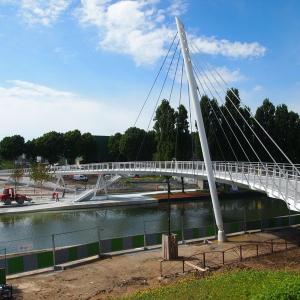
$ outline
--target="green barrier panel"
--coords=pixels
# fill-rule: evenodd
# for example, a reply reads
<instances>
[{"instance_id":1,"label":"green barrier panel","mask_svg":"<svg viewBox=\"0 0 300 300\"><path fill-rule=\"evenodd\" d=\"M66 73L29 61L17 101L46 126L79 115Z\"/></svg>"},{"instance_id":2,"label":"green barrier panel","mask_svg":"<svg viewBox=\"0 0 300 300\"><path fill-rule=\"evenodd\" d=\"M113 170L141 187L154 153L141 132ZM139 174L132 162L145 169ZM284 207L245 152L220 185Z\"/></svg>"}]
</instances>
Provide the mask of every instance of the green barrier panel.
<instances>
[{"instance_id":1,"label":"green barrier panel","mask_svg":"<svg viewBox=\"0 0 300 300\"><path fill-rule=\"evenodd\" d=\"M87 252L88 256L94 256L99 254L99 243L97 242L93 242L95 243L91 243L86 245L87 247Z\"/></svg>"},{"instance_id":2,"label":"green barrier panel","mask_svg":"<svg viewBox=\"0 0 300 300\"><path fill-rule=\"evenodd\" d=\"M38 268L46 268L52 266L53 266L53 255L52 251L48 251L46 252L38 253L37 256L37 260Z\"/></svg>"},{"instance_id":3,"label":"green barrier panel","mask_svg":"<svg viewBox=\"0 0 300 300\"><path fill-rule=\"evenodd\" d=\"M24 272L24 267L23 256L18 256L20 257L15 257L9 258L7 262L8 262L8 274L12 274L17 273Z\"/></svg>"},{"instance_id":4,"label":"green barrier panel","mask_svg":"<svg viewBox=\"0 0 300 300\"><path fill-rule=\"evenodd\" d=\"M111 242L112 247L112 251L119 251L123 250L123 239L121 238L114 238L116 239L112 239Z\"/></svg>"},{"instance_id":5,"label":"green barrier panel","mask_svg":"<svg viewBox=\"0 0 300 300\"><path fill-rule=\"evenodd\" d=\"M213 225L206 227L206 236L211 236L215 235L215 229Z\"/></svg>"},{"instance_id":6,"label":"green barrier panel","mask_svg":"<svg viewBox=\"0 0 300 300\"><path fill-rule=\"evenodd\" d=\"M162 244L162 234L164 233L159 233L156 235L157 243L158 244Z\"/></svg>"},{"instance_id":7,"label":"green barrier panel","mask_svg":"<svg viewBox=\"0 0 300 300\"><path fill-rule=\"evenodd\" d=\"M241 226L240 228L240 223L238 222L234 223L230 223L229 230L230 232L228 233L233 233L242 231Z\"/></svg>"},{"instance_id":8,"label":"green barrier panel","mask_svg":"<svg viewBox=\"0 0 300 300\"><path fill-rule=\"evenodd\" d=\"M133 248L137 248L145 246L144 245L144 236L142 235L137 235L132 237L132 242Z\"/></svg>"},{"instance_id":9,"label":"green barrier panel","mask_svg":"<svg viewBox=\"0 0 300 300\"><path fill-rule=\"evenodd\" d=\"M4 268L0 268L0 284L6 284L6 270Z\"/></svg>"},{"instance_id":10,"label":"green barrier panel","mask_svg":"<svg viewBox=\"0 0 300 300\"><path fill-rule=\"evenodd\" d=\"M246 222L246 229L248 230L252 230L261 229L261 224L260 220L258 221L250 221Z\"/></svg>"},{"instance_id":11,"label":"green barrier panel","mask_svg":"<svg viewBox=\"0 0 300 300\"><path fill-rule=\"evenodd\" d=\"M289 217L282 217L281 219L280 217L281 226L289 226Z\"/></svg>"},{"instance_id":12,"label":"green barrier panel","mask_svg":"<svg viewBox=\"0 0 300 300\"><path fill-rule=\"evenodd\" d=\"M68 261L73 261L78 259L77 251L77 247L72 247L68 249Z\"/></svg>"},{"instance_id":13,"label":"green barrier panel","mask_svg":"<svg viewBox=\"0 0 300 300\"><path fill-rule=\"evenodd\" d=\"M193 239L196 238L200 237L200 233L199 228L194 228L192 229L193 233Z\"/></svg>"}]
</instances>

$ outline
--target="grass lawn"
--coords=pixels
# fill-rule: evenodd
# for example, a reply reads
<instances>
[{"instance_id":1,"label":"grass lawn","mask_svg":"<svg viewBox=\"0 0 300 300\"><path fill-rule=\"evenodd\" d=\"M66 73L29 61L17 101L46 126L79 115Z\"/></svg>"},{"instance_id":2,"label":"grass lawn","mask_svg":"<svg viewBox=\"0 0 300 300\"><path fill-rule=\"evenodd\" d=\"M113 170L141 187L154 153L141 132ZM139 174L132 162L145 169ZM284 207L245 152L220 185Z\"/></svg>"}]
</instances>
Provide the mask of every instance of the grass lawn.
<instances>
[{"instance_id":1,"label":"grass lawn","mask_svg":"<svg viewBox=\"0 0 300 300\"><path fill-rule=\"evenodd\" d=\"M244 271L235 271L219 274L215 274L204 279L187 279L162 287L139 292L124 299L132 300L139 299L170 299L174 300L189 299L187 300L196 299L266 299L279 300L283 299L296 300L300 299L300 274L295 272L242 270Z\"/></svg>"}]
</instances>

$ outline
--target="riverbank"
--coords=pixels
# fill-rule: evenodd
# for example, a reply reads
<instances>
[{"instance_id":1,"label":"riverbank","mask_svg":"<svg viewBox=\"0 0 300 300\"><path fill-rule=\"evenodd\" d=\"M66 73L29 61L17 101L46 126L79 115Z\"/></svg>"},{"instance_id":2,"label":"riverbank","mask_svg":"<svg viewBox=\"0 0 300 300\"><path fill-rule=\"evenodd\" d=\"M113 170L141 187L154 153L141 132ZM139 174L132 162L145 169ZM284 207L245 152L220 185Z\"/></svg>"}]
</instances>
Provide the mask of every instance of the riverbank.
<instances>
[{"instance_id":1,"label":"riverbank","mask_svg":"<svg viewBox=\"0 0 300 300\"><path fill-rule=\"evenodd\" d=\"M131 293L149 288L165 286L189 275L182 274L182 264L177 261L168 263L164 270L165 274L172 275L165 278L160 278L160 274L159 267L161 255L161 248L156 250L146 251L113 256L107 256L102 259L92 262L70 269L8 280L9 284L13 284L15 291L15 299L91 299L108 299L122 297ZM226 259L228 266L218 268L217 272L226 272L233 269L276 270L290 270L300 272L300 248L294 248L286 251L246 259L240 262L235 255ZM229 249L235 246L262 243L267 240L274 239L286 239L297 244L292 238L299 235L299 229L294 229L247 234L237 236L229 237L227 242L223 244L219 244L215 241L208 243L197 242L197 243L179 246L179 256L190 257L200 252L207 251L213 251ZM215 261L215 257L207 258L207 264L208 266ZM245 257L253 255L253 250L244 252Z\"/></svg>"}]
</instances>

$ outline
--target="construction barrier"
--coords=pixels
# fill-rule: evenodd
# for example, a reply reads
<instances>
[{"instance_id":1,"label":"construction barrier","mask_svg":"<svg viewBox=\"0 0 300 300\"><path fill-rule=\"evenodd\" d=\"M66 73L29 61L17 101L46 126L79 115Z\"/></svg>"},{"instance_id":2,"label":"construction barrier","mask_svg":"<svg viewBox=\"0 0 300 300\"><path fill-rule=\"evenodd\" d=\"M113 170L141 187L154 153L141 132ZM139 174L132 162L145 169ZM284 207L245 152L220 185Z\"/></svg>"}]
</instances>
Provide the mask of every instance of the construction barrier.
<instances>
[{"instance_id":1,"label":"construction barrier","mask_svg":"<svg viewBox=\"0 0 300 300\"><path fill-rule=\"evenodd\" d=\"M23 254L7 255L0 255L0 281L3 280L3 276L13 274L48 268L74 261L102 254L139 248L145 249L149 246L161 245L161 238L163 233L154 233L146 234L145 234L101 240L86 244L60 248L56 248L53 242L53 248L41 251ZM259 220L239 222L225 223L224 226L226 234L241 232L249 230L261 230L266 229L288 227L292 225L300 224L300 215L290 215L292 216L277 217L264 220ZM191 228L172 232L176 234L178 240L187 241L202 238L210 238L216 235L217 231L215 225L210 225L205 227Z\"/></svg>"}]
</instances>

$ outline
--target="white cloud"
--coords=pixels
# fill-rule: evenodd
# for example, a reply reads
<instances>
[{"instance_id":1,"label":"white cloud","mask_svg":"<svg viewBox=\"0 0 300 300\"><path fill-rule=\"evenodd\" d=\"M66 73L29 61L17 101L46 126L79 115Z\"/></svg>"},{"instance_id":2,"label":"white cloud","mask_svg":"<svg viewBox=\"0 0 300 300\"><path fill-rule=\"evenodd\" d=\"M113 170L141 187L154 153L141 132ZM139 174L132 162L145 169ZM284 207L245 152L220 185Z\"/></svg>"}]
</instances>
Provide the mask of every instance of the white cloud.
<instances>
[{"instance_id":1,"label":"white cloud","mask_svg":"<svg viewBox=\"0 0 300 300\"><path fill-rule=\"evenodd\" d=\"M253 88L254 93L255 92L259 92L263 90L264 89L263 86L259 85L255 85Z\"/></svg>"},{"instance_id":2,"label":"white cloud","mask_svg":"<svg viewBox=\"0 0 300 300\"><path fill-rule=\"evenodd\" d=\"M111 51L132 56L137 64L152 64L166 52L165 47L169 42L175 33L173 29L168 28L164 23L166 16L166 10L157 8L158 1L127 0L114 2L109 0L81 0L81 5L77 10L75 14L81 23L87 25L95 25L99 30L100 39L99 44L100 48ZM171 11L175 12L176 7L173 7Z\"/></svg>"},{"instance_id":3,"label":"white cloud","mask_svg":"<svg viewBox=\"0 0 300 300\"><path fill-rule=\"evenodd\" d=\"M132 125L129 120L133 121L136 116L136 111L131 110L113 104L114 101L104 102L93 99L87 99L79 95L70 92L57 90L52 88L34 83L19 80L9 81L9 87L0 87L0 104L8 113L3 114L0 121L0 139L4 136L15 134L20 134L27 138L33 138L51 130L62 132L77 128L83 132L90 132L97 135L105 134L109 135L119 131L125 130Z\"/></svg>"},{"instance_id":4,"label":"white cloud","mask_svg":"<svg viewBox=\"0 0 300 300\"><path fill-rule=\"evenodd\" d=\"M233 42L226 39L217 39L214 37L209 37L203 36L199 37L191 36L190 40L192 44L192 49L194 53L201 53L215 55L222 55L227 57L238 58L245 58L260 57L265 55L266 49L265 47L261 45L257 42L253 42L249 43L245 42L233 41Z\"/></svg>"},{"instance_id":5,"label":"white cloud","mask_svg":"<svg viewBox=\"0 0 300 300\"><path fill-rule=\"evenodd\" d=\"M22 0L16 1L14 0L7 3L18 4L20 8L20 14L25 22L31 25L36 24L40 24L46 26L50 25L58 19L62 12L66 10L69 6L72 0L46 0L48 1L42 0Z\"/></svg>"},{"instance_id":6,"label":"white cloud","mask_svg":"<svg viewBox=\"0 0 300 300\"><path fill-rule=\"evenodd\" d=\"M170 42L176 31L173 17L186 13L187 7L187 0L171 0L167 1L157 0L76 0L35 0L0 0L0 4L11 3L19 6L21 16L27 24L38 24L46 26L55 23L63 12L69 8L71 3L74 3L74 9L67 13L72 13L81 24L87 26L94 26L98 31L99 40L98 47L105 50L127 55L133 58L137 65L146 64L153 64L166 53L166 49ZM255 41L250 43L203 36L199 37L192 35L191 39L198 49L195 52L217 55L222 55L227 57L240 58L262 57L267 49Z\"/></svg>"}]
</instances>

